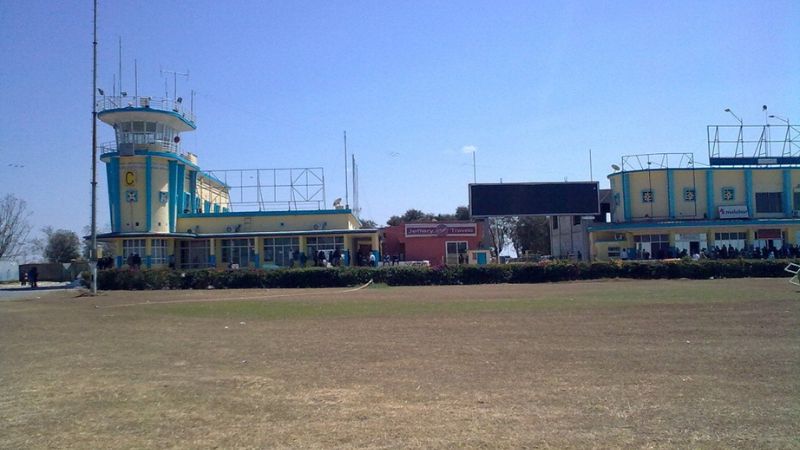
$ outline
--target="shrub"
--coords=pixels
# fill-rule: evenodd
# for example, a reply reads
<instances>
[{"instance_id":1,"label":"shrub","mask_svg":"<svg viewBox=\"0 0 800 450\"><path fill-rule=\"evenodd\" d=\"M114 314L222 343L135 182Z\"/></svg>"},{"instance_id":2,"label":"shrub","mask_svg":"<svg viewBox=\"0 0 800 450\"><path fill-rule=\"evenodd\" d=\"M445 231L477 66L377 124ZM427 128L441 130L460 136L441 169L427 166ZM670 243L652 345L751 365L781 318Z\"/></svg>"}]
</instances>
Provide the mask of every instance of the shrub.
<instances>
[{"instance_id":1,"label":"shrub","mask_svg":"<svg viewBox=\"0 0 800 450\"><path fill-rule=\"evenodd\" d=\"M257 269L222 270L206 269L181 271L160 269L134 271L118 269L98 271L98 288L105 290L179 289L234 288L306 288L359 286L371 280L393 286L466 285L504 283L534 283L603 278L668 279L686 278L691 279L757 277L788 277L784 270L787 260L682 260L678 261L641 261L623 262L619 261L584 263L554 262L523 264L475 266L446 266L434 268L411 266L325 268ZM83 274L83 284L89 286L89 272Z\"/></svg>"}]
</instances>

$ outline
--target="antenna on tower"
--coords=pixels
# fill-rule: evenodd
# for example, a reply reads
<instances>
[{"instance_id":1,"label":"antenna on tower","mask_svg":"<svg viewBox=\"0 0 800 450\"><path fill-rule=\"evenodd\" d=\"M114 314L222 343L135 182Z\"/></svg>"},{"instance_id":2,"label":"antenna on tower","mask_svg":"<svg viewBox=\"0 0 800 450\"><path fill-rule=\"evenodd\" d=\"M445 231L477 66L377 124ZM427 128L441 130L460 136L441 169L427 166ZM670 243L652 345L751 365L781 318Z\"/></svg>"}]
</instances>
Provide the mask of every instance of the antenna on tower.
<instances>
[{"instance_id":1,"label":"antenna on tower","mask_svg":"<svg viewBox=\"0 0 800 450\"><path fill-rule=\"evenodd\" d=\"M349 203L348 184L347 175L348 169L347 148L347 144L346 129L344 132L344 151L345 173L345 178L344 176L345 184L345 202L346 208L349 208Z\"/></svg>"},{"instance_id":2,"label":"antenna on tower","mask_svg":"<svg viewBox=\"0 0 800 450\"><path fill-rule=\"evenodd\" d=\"M135 58L134 61L134 81L135 83L134 98L138 98L138 62Z\"/></svg>"},{"instance_id":3,"label":"antenna on tower","mask_svg":"<svg viewBox=\"0 0 800 450\"><path fill-rule=\"evenodd\" d=\"M121 36L119 36L118 39L118 48L119 54L118 52L119 61L118 59L119 67L118 78L119 86L119 90L120 94L123 91L122 86L122 43Z\"/></svg>"},{"instance_id":4,"label":"antenna on tower","mask_svg":"<svg viewBox=\"0 0 800 450\"><path fill-rule=\"evenodd\" d=\"M189 71L187 68L186 72L180 72L169 70L161 70L161 76L164 76L166 74L173 74L173 99L177 98L177 78L179 75L185 77L188 81L189 75ZM166 77L165 80L165 91L167 86L166 81ZM168 97L168 92L165 96Z\"/></svg>"}]
</instances>

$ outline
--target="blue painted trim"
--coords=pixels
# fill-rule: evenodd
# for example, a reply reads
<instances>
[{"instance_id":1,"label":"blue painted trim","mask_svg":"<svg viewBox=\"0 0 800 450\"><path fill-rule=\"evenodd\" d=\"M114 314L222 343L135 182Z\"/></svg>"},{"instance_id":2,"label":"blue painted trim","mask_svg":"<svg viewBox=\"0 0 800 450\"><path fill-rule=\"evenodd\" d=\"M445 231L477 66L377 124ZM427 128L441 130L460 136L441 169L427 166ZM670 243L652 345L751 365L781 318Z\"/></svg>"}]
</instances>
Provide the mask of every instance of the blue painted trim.
<instances>
[{"instance_id":1,"label":"blue painted trim","mask_svg":"<svg viewBox=\"0 0 800 450\"><path fill-rule=\"evenodd\" d=\"M223 207L222 209L222 213L225 214L229 213L228 212L228 208L227 207Z\"/></svg>"},{"instance_id":2,"label":"blue painted trim","mask_svg":"<svg viewBox=\"0 0 800 450\"><path fill-rule=\"evenodd\" d=\"M800 226L800 219L771 219L739 220L731 219L729 220L714 220L692 221L660 222L653 222L608 224L592 226L588 227L589 232L623 230L629 230L653 228L681 228L716 227L747 226L755 228L769 225Z\"/></svg>"},{"instance_id":3,"label":"blue painted trim","mask_svg":"<svg viewBox=\"0 0 800 450\"><path fill-rule=\"evenodd\" d=\"M622 173L622 186L623 204L624 212L623 216L625 221L630 221L632 216L631 211L630 186L630 179L628 173Z\"/></svg>"},{"instance_id":4,"label":"blue painted trim","mask_svg":"<svg viewBox=\"0 0 800 450\"><path fill-rule=\"evenodd\" d=\"M121 214L120 169L120 163L119 159L115 159L112 164L113 168L113 188L114 192L113 201L113 222L115 231L122 231L121 223L122 221Z\"/></svg>"},{"instance_id":5,"label":"blue painted trim","mask_svg":"<svg viewBox=\"0 0 800 450\"><path fill-rule=\"evenodd\" d=\"M185 170L186 166L181 164L177 164L177 181L176 188L177 206L177 210L178 214L182 213L186 209L184 205L185 199L184 193L185 181Z\"/></svg>"},{"instance_id":6,"label":"blue painted trim","mask_svg":"<svg viewBox=\"0 0 800 450\"><path fill-rule=\"evenodd\" d=\"M775 165L796 165L800 164L800 157L717 157L713 158L709 158L709 165L730 165L734 166L737 165L741 166L750 165L764 165L768 164ZM763 163L760 161L769 161L769 163Z\"/></svg>"},{"instance_id":7,"label":"blue painted trim","mask_svg":"<svg viewBox=\"0 0 800 450\"><path fill-rule=\"evenodd\" d=\"M753 191L752 170L750 169L745 169L744 173L745 191L745 202L750 215L756 214L753 208L753 201L754 195Z\"/></svg>"},{"instance_id":8,"label":"blue painted trim","mask_svg":"<svg viewBox=\"0 0 800 450\"><path fill-rule=\"evenodd\" d=\"M787 169L785 166L781 167L773 167L775 166L765 167L761 166L757 167L710 167L695 168L695 170L733 171L741 171L749 168L749 169L761 171L778 170L782 170ZM663 171L690 172L694 169L688 168L659 168L649 170L645 169L641 170L627 170L623 172L617 172L607 175L608 179L613 176L622 174L645 173L649 172L654 173ZM787 170L800 170L800 166L794 165Z\"/></svg>"},{"instance_id":9,"label":"blue painted trim","mask_svg":"<svg viewBox=\"0 0 800 450\"><path fill-rule=\"evenodd\" d=\"M146 255L145 258L145 265L147 269L151 268L152 264L152 256L150 255Z\"/></svg>"},{"instance_id":10,"label":"blue painted trim","mask_svg":"<svg viewBox=\"0 0 800 450\"><path fill-rule=\"evenodd\" d=\"M213 213L215 214L219 214L220 212L220 205L218 204L214 204L213 207Z\"/></svg>"},{"instance_id":11,"label":"blue painted trim","mask_svg":"<svg viewBox=\"0 0 800 450\"><path fill-rule=\"evenodd\" d=\"M291 216L314 215L319 215L350 214L353 212L349 209L338 209L334 210L304 210L282 211L257 211L231 212L209 213L211 214L201 213L179 214L178 218L191 218L206 217L210 216L215 217L246 217L269 216Z\"/></svg>"},{"instance_id":12,"label":"blue painted trim","mask_svg":"<svg viewBox=\"0 0 800 450\"><path fill-rule=\"evenodd\" d=\"M205 177L218 183L224 187L229 188L229 186L225 183L209 173L205 172L198 166L182 156L176 153L166 152L158 152L147 150L137 149L133 152L135 156L155 156L177 161L196 171ZM106 159L114 158L119 156L118 152L110 152L101 155L100 159L105 162Z\"/></svg>"},{"instance_id":13,"label":"blue painted trim","mask_svg":"<svg viewBox=\"0 0 800 450\"><path fill-rule=\"evenodd\" d=\"M145 231L152 231L152 157L147 155L145 162L145 180L146 186L145 190L146 200L146 222Z\"/></svg>"},{"instance_id":14,"label":"blue painted trim","mask_svg":"<svg viewBox=\"0 0 800 450\"><path fill-rule=\"evenodd\" d=\"M216 262L216 255L209 255L209 265L212 267L216 267L217 263Z\"/></svg>"},{"instance_id":15,"label":"blue painted trim","mask_svg":"<svg viewBox=\"0 0 800 450\"><path fill-rule=\"evenodd\" d=\"M784 213L786 217L792 217L792 205L793 201L792 182L791 171L788 169L783 169L783 187Z\"/></svg>"},{"instance_id":16,"label":"blue painted trim","mask_svg":"<svg viewBox=\"0 0 800 450\"><path fill-rule=\"evenodd\" d=\"M171 159L168 163L168 178L169 176L168 187L169 196L168 205L169 232L175 232L176 228L176 197L175 199L176 192L177 162Z\"/></svg>"},{"instance_id":17,"label":"blue painted trim","mask_svg":"<svg viewBox=\"0 0 800 450\"><path fill-rule=\"evenodd\" d=\"M106 164L107 184L109 206L109 210L111 226L112 231L120 231L119 226L119 221L114 213L119 210L119 197L117 192L119 187L119 179L118 175L119 171L119 163L118 158L110 161Z\"/></svg>"},{"instance_id":18,"label":"blue painted trim","mask_svg":"<svg viewBox=\"0 0 800 450\"><path fill-rule=\"evenodd\" d=\"M709 169L706 172L706 183L707 219L714 219L716 216L715 212L714 195L715 189L714 185L714 181L713 170Z\"/></svg>"},{"instance_id":19,"label":"blue painted trim","mask_svg":"<svg viewBox=\"0 0 800 450\"><path fill-rule=\"evenodd\" d=\"M133 107L127 107L123 108L110 109L102 111L97 114L98 119L102 120L102 116L114 113L129 112L142 112L163 114L175 117L179 119L194 130L196 130L196 126L194 122L188 120L181 115L175 112L151 108Z\"/></svg>"},{"instance_id":20,"label":"blue painted trim","mask_svg":"<svg viewBox=\"0 0 800 450\"><path fill-rule=\"evenodd\" d=\"M117 256L116 259L116 263L115 261L116 268L121 268L123 264L123 257L121 256Z\"/></svg>"},{"instance_id":21,"label":"blue painted trim","mask_svg":"<svg viewBox=\"0 0 800 450\"><path fill-rule=\"evenodd\" d=\"M206 200L204 200L203 203L203 210L205 214L211 214L210 206L210 202Z\"/></svg>"},{"instance_id":22,"label":"blue painted trim","mask_svg":"<svg viewBox=\"0 0 800 450\"><path fill-rule=\"evenodd\" d=\"M189 172L190 182L190 186L189 190L190 196L190 201L189 205L192 212L196 212L197 184L197 179L198 173L196 170L192 170Z\"/></svg>"},{"instance_id":23,"label":"blue painted trim","mask_svg":"<svg viewBox=\"0 0 800 450\"><path fill-rule=\"evenodd\" d=\"M674 178L673 171L667 171L667 186L668 208L668 217L673 218L675 217L675 199Z\"/></svg>"}]
</instances>

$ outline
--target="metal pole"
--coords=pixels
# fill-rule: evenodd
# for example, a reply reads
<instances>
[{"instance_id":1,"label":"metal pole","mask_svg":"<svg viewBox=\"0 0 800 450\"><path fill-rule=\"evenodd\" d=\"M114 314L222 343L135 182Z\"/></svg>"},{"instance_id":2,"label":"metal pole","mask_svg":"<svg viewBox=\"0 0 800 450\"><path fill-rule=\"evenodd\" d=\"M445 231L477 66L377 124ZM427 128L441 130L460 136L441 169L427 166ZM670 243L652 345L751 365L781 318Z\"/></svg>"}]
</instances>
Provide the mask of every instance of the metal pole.
<instances>
[{"instance_id":1,"label":"metal pole","mask_svg":"<svg viewBox=\"0 0 800 450\"><path fill-rule=\"evenodd\" d=\"M91 245L89 257L92 270L91 289L93 295L97 293L97 250L96 209L97 171L97 111L96 102L97 88L96 84L97 78L97 0L94 0L93 21L93 53L92 110L92 173L91 190L92 194L91 205Z\"/></svg>"},{"instance_id":2,"label":"metal pole","mask_svg":"<svg viewBox=\"0 0 800 450\"><path fill-rule=\"evenodd\" d=\"M346 131L344 131L344 152L345 174L345 178L344 176L345 184L346 206L349 210L349 200L347 174L348 161L347 160L347 144Z\"/></svg>"},{"instance_id":3,"label":"metal pole","mask_svg":"<svg viewBox=\"0 0 800 450\"><path fill-rule=\"evenodd\" d=\"M474 151L472 152L473 156L473 183L477 184L476 169L476 151Z\"/></svg>"}]
</instances>

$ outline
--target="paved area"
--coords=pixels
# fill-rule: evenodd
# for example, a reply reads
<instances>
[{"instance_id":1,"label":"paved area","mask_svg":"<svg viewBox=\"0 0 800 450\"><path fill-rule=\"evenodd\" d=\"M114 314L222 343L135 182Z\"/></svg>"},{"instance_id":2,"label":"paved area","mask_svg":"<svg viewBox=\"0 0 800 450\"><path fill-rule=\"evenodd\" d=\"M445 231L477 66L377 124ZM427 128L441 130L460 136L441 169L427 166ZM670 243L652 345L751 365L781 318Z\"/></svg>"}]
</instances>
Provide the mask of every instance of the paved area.
<instances>
[{"instance_id":1,"label":"paved area","mask_svg":"<svg viewBox=\"0 0 800 450\"><path fill-rule=\"evenodd\" d=\"M0 284L0 301L9 300L36 299L53 292L57 292L79 288L75 282L54 282L44 281L38 283L38 288L33 289L28 285L22 287L19 283L7 284Z\"/></svg>"}]
</instances>

